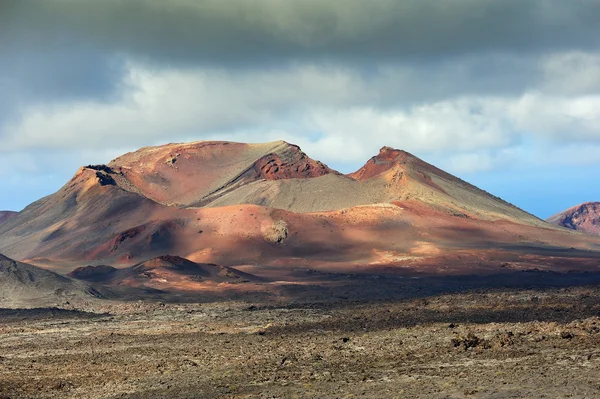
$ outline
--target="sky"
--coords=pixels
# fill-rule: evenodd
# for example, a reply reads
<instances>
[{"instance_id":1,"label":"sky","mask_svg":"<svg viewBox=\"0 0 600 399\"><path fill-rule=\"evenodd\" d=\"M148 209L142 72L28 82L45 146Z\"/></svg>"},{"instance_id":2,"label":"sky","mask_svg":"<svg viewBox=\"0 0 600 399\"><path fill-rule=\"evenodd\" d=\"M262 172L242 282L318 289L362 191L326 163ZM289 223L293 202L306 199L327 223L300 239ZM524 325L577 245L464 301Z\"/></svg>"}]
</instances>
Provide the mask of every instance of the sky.
<instances>
[{"instance_id":1,"label":"sky","mask_svg":"<svg viewBox=\"0 0 600 399\"><path fill-rule=\"evenodd\" d=\"M107 163L118 155L147 145L202 140L227 140L245 142L284 140L299 145L309 156L345 173L358 169L384 145L406 150L542 218L582 202L600 199L600 0L229 0L62 0L44 1L0 0L0 209L17 210L63 186L82 164Z\"/></svg>"}]
</instances>

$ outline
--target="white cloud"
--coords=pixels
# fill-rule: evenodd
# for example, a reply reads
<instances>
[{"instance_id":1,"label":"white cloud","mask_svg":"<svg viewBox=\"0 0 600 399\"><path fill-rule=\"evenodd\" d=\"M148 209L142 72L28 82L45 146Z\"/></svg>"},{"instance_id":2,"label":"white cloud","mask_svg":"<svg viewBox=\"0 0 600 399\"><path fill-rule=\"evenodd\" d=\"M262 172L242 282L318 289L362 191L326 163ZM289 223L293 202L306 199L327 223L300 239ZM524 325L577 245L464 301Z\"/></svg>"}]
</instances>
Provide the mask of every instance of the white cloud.
<instances>
[{"instance_id":1,"label":"white cloud","mask_svg":"<svg viewBox=\"0 0 600 399\"><path fill-rule=\"evenodd\" d=\"M525 133L531 133L538 137L559 142L568 141L600 141L600 93L593 95L569 96L550 96L539 93L529 93L513 101L507 107L508 117L512 122L515 128Z\"/></svg>"},{"instance_id":2,"label":"white cloud","mask_svg":"<svg viewBox=\"0 0 600 399\"><path fill-rule=\"evenodd\" d=\"M516 163L525 152L519 150L537 141L548 143L579 142L600 144L600 95L584 91L580 94L543 90L551 84L552 73L547 73L541 87L512 95L484 95L476 94L433 96L428 100L410 101L410 93L399 94L403 101L395 101L393 93L400 93L408 86L413 92L427 82L417 80L409 83L419 73L400 68L396 73L387 66L368 75L354 69L325 65L302 64L273 70L153 69L131 62L120 99L112 103L82 102L52 106L37 105L25 109L22 120L4 127L0 152L25 152L37 149L94 153L94 162L103 151L107 156L157 143L206 139L225 139L256 142L283 139L299 144L311 156L326 162L359 166L384 145L405 149L426 158L444 154L457 172L499 168L508 153ZM561 55L541 66L551 70ZM460 78L468 76L461 68L456 68ZM582 55L563 55L568 59Z\"/></svg>"},{"instance_id":3,"label":"white cloud","mask_svg":"<svg viewBox=\"0 0 600 399\"><path fill-rule=\"evenodd\" d=\"M388 145L420 153L444 151L465 151L501 147L510 144L511 136L505 133L501 126L503 121L490 114L484 114L471 109L485 104L485 100L475 99L458 99L453 101L448 101L414 106L407 109L379 110L368 107L357 107L340 110L320 110L311 116L314 127L329 137L333 136L351 142L358 142L364 150L360 155L364 160L367 152L372 153L376 146ZM339 154L341 159L346 154Z\"/></svg>"},{"instance_id":4,"label":"white cloud","mask_svg":"<svg viewBox=\"0 0 600 399\"><path fill-rule=\"evenodd\" d=\"M87 102L50 107L46 106L35 106L25 111L23 119L5 128L3 150L7 151L37 147L62 148L95 148L99 145L111 147L118 145L145 145L149 142L168 140L171 135L189 139L200 138L220 132L232 133L248 130L270 130L276 125L289 123L295 113L326 104L330 106L342 106L353 103L353 98L360 96L363 101L365 91L354 87L354 83L361 83L351 72L332 69L318 69L311 66L272 71L227 73L217 70L154 71L137 66L131 66L129 75L123 85L126 90L120 102L104 103Z\"/></svg>"}]
</instances>

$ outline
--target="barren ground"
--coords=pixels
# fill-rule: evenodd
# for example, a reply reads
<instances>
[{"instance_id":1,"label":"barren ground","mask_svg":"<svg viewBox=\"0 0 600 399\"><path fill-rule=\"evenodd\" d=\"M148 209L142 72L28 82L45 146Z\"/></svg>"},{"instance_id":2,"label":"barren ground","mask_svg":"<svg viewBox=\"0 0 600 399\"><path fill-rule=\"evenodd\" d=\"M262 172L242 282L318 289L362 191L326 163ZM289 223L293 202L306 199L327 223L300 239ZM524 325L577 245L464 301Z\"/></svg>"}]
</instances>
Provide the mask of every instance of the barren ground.
<instances>
[{"instance_id":1,"label":"barren ground","mask_svg":"<svg viewBox=\"0 0 600 399\"><path fill-rule=\"evenodd\" d=\"M443 282L434 280L358 281L346 286L343 296L336 289L302 292L303 298L314 298L313 302L295 299L291 295L251 300L196 303L176 303L100 301L60 305L68 309L0 310L0 398L418 398L600 398L600 284L582 285L563 275L546 284L535 285L543 278L536 274L524 276L519 286L503 287L501 281L493 288L479 288L491 282L458 278ZM349 290L357 293L356 297L346 297Z\"/></svg>"}]
</instances>

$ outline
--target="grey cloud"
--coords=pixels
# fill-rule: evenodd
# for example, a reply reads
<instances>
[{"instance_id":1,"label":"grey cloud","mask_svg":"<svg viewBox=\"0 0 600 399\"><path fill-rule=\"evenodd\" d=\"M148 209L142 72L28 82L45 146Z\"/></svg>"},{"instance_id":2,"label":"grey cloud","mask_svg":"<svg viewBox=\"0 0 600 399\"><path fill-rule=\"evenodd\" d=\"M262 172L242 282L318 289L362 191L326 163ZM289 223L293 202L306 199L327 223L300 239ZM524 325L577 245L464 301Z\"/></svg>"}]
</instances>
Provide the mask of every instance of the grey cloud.
<instances>
[{"instance_id":1,"label":"grey cloud","mask_svg":"<svg viewBox=\"0 0 600 399\"><path fill-rule=\"evenodd\" d=\"M544 75L544 83L541 88L546 92L553 93L576 94L594 94L600 92L600 53L567 52L563 54L547 57L543 60L541 69Z\"/></svg>"},{"instance_id":2,"label":"grey cloud","mask_svg":"<svg viewBox=\"0 0 600 399\"><path fill-rule=\"evenodd\" d=\"M558 0L407 0L403 1L383 0L368 2L360 0L243 0L233 1L211 0L143 0L59 0L38 2L3 0L0 4L0 87L4 95L0 101L0 126L18 115L19 106L48 101L55 103L82 100L109 101L120 95L127 70L123 65L130 60L158 68L206 67L233 70L277 70L289 64L313 64L354 69L365 80L390 72L394 74L393 85L373 88L372 105L382 107L417 101L433 101L461 94L515 95L535 87L543 76L536 62L541 53L598 49L600 6L599 0L579 0L576 5ZM573 87L568 83L561 86L565 91Z\"/></svg>"},{"instance_id":3,"label":"grey cloud","mask_svg":"<svg viewBox=\"0 0 600 399\"><path fill-rule=\"evenodd\" d=\"M73 100L89 98L110 100L119 90L118 83L126 71L124 64L119 60L106 58L97 53L90 52L82 47L75 52L61 51L45 55L45 57L38 57L30 53L17 53L9 57L0 57L0 83L4 96L11 94L27 100Z\"/></svg>"},{"instance_id":4,"label":"grey cloud","mask_svg":"<svg viewBox=\"0 0 600 399\"><path fill-rule=\"evenodd\" d=\"M206 64L216 63L245 64L286 59L327 59L365 61L403 60L487 52L516 53L598 48L600 4L597 0L578 0L577 5L559 0L463 0L447 1L431 0L381 1L343 0L332 1L312 0L244 0L234 1L206 0L202 1L180 0L173 1L63 0L32 2L11 0L3 2L0 29L3 45L47 51L54 46L69 46L80 41L107 53L132 55L155 62Z\"/></svg>"},{"instance_id":5,"label":"grey cloud","mask_svg":"<svg viewBox=\"0 0 600 399\"><path fill-rule=\"evenodd\" d=\"M0 126L0 139L3 135L1 126L18 120L28 107L43 104L51 104L70 103L80 101L92 101L100 103L118 100L122 93L122 82L127 70L123 61L115 57L108 57L80 46L76 50L62 48L39 53L17 51L9 53L0 50Z\"/></svg>"}]
</instances>

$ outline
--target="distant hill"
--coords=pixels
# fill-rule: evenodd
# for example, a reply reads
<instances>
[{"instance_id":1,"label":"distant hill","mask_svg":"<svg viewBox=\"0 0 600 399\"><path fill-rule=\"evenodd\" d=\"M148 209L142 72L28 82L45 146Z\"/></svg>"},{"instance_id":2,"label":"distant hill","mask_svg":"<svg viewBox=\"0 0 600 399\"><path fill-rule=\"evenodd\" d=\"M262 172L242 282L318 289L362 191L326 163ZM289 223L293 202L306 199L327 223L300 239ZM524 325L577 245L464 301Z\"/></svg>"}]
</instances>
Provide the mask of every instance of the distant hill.
<instances>
[{"instance_id":1,"label":"distant hill","mask_svg":"<svg viewBox=\"0 0 600 399\"><path fill-rule=\"evenodd\" d=\"M0 211L0 224L6 221L17 214L17 212L9 211Z\"/></svg>"},{"instance_id":2,"label":"distant hill","mask_svg":"<svg viewBox=\"0 0 600 399\"><path fill-rule=\"evenodd\" d=\"M600 235L600 202L588 202L570 208L547 219L548 222L556 225L583 232L596 235Z\"/></svg>"},{"instance_id":3,"label":"distant hill","mask_svg":"<svg viewBox=\"0 0 600 399\"><path fill-rule=\"evenodd\" d=\"M109 266L88 266L78 268L69 273L70 277L92 283L113 286L121 286L141 288L152 288L164 290L172 289L181 290L194 290L199 284L208 283L235 283L257 281L257 278L249 274L241 272L235 269L214 264L201 264L176 256L165 255L151 259L126 268L119 269Z\"/></svg>"},{"instance_id":4,"label":"distant hill","mask_svg":"<svg viewBox=\"0 0 600 399\"><path fill-rule=\"evenodd\" d=\"M24 263L15 261L5 256L0 254L0 307L10 307L15 305L42 306L79 298L87 298L98 295L96 291L85 284L74 281L64 276Z\"/></svg>"}]
</instances>

